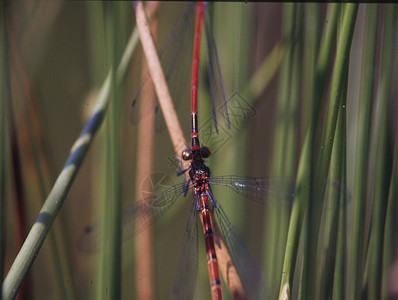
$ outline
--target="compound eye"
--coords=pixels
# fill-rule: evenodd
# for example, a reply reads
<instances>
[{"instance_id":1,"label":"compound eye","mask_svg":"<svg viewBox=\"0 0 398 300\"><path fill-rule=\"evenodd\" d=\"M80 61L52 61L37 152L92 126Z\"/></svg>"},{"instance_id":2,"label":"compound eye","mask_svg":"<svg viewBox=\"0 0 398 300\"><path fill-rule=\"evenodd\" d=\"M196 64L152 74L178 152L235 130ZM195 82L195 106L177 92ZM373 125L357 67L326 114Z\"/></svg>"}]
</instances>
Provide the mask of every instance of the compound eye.
<instances>
[{"instance_id":1,"label":"compound eye","mask_svg":"<svg viewBox=\"0 0 398 300\"><path fill-rule=\"evenodd\" d=\"M211 152L210 152L209 148L205 147L207 146L202 146L200 149L200 151L202 158L206 158L210 156Z\"/></svg>"},{"instance_id":2,"label":"compound eye","mask_svg":"<svg viewBox=\"0 0 398 300\"><path fill-rule=\"evenodd\" d=\"M192 157L192 153L190 149L187 149L183 151L181 157L182 155L182 159L186 161L186 160L190 160Z\"/></svg>"}]
</instances>

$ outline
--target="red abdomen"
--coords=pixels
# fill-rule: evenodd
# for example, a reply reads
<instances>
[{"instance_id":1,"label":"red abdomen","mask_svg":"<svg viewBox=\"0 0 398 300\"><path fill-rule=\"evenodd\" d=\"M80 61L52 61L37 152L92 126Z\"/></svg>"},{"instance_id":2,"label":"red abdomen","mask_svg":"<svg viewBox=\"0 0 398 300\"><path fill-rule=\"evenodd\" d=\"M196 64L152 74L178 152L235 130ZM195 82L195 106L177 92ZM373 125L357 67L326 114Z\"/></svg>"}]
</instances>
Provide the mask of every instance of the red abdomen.
<instances>
[{"instance_id":1,"label":"red abdomen","mask_svg":"<svg viewBox=\"0 0 398 300\"><path fill-rule=\"evenodd\" d=\"M207 260L211 290L212 299L222 299L222 294L221 290L220 277L217 263L217 259L214 244L212 231L212 227L210 219L210 213L208 207L208 198L207 193L203 192L200 197L200 203L202 220L204 232L206 246Z\"/></svg>"}]
</instances>

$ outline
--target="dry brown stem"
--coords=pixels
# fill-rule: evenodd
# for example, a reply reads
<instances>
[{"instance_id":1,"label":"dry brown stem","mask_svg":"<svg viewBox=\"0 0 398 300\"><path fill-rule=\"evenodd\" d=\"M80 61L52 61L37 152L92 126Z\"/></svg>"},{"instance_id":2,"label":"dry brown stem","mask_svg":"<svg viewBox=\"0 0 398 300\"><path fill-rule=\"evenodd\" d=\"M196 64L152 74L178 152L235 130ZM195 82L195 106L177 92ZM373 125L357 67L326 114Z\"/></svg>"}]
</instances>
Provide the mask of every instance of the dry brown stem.
<instances>
[{"instance_id":1,"label":"dry brown stem","mask_svg":"<svg viewBox=\"0 0 398 300\"><path fill-rule=\"evenodd\" d=\"M139 1L136 10L136 22L145 56L152 79L165 120L170 136L174 148L176 153L181 153L184 148L186 147L184 135L180 125L166 81L157 53L154 42L151 35L148 24L148 21L143 8L142 2ZM188 162L185 162L187 167Z\"/></svg>"},{"instance_id":2,"label":"dry brown stem","mask_svg":"<svg viewBox=\"0 0 398 300\"><path fill-rule=\"evenodd\" d=\"M148 112L154 111L155 105L155 97L152 82L148 81L143 87L142 92L142 100L140 106L140 117L138 127L137 171L135 200L140 201L145 201L142 196L142 191L151 191L150 181L146 180L151 174L153 170L154 137L155 127L155 118L154 114ZM147 218L148 228L143 232L136 236L136 270L137 298L140 299L150 300L154 298L153 253L153 233L149 215L144 215L142 218ZM151 20L151 31L156 38L157 24L156 19ZM151 2L146 5L146 11L150 10L155 5ZM144 63L142 71L145 75L149 68ZM138 222L142 222L142 219L138 216Z\"/></svg>"}]
</instances>

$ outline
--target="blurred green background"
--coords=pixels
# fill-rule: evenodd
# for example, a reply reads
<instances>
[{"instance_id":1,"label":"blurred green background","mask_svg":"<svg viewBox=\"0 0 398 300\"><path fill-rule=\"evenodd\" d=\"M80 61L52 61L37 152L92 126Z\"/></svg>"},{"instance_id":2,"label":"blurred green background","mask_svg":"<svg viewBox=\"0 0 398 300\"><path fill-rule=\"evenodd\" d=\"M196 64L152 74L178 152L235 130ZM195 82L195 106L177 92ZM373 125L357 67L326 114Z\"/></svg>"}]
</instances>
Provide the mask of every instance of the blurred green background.
<instances>
[{"instance_id":1,"label":"blurred green background","mask_svg":"<svg viewBox=\"0 0 398 300\"><path fill-rule=\"evenodd\" d=\"M319 109L315 119L314 154L308 167L315 172L323 147L321 140L329 108L327 103L333 86L332 77L339 37L348 29L342 26L345 6L326 4L216 3L210 7L215 38L228 101L230 106L232 128L227 132L222 122L220 137L204 131L211 122L206 81L206 47L203 36L199 102L199 128L203 123L202 143L215 150L207 162L214 175L234 175L296 179L305 140L314 110L310 100L319 101ZM135 25L134 11L131 2L63 1L11 1L2 3L6 30L11 92L6 102L7 130L2 147L5 152L4 177L4 275L8 271L45 198L68 157L71 148L96 104L96 96L110 68L112 52L119 58ZM389 289L388 284L396 250L396 236L394 218L396 214L395 169L396 161L397 69L397 6L364 4L358 7L349 55L346 59L348 75L342 73L343 81L341 106L345 112L344 158L331 163L343 170L336 189L346 193L343 246L344 266L341 274L350 279L340 295L352 299L367 293L387 298ZM48 236L28 275L20 297L27 299L98 299L98 278L100 255L83 253L77 249L77 242L84 227L101 218L101 202L107 182L104 144L110 143L103 127L99 131L83 163L56 221L62 229L54 234L62 235L64 249L53 250ZM218 190L214 193L223 206L235 228L268 277L270 298L275 300L279 291L291 207L282 198L262 207ZM122 204L127 205L134 202L137 152L137 125L130 121L131 102L142 79L143 52L139 44L129 66L126 78L118 92L117 103L120 126L120 183ZM155 294L158 299L169 299L187 221L191 196L180 200L154 227L154 258ZM187 45L178 61L176 79L171 84L172 96L187 141L190 133L190 86L192 46ZM303 254L308 250L304 232L307 225L300 225L293 285L290 291L294 300L307 295L307 299L338 298L336 293L320 284L313 294L303 288L302 278L314 276L301 270L307 265ZM176 177L176 163L173 148L165 125L161 121L156 126L153 172L169 175L174 184L184 179ZM138 279L134 274L134 239L122 244L121 299L134 299ZM158 45L167 40L184 7L184 3L162 3L155 16L158 21ZM319 59L322 40L332 9L336 10L336 30L331 41L323 87L319 92ZM199 272L195 299L210 298L203 240L199 229ZM370 259L376 220L382 223L383 261L372 263ZM357 248L351 245L357 200L362 202L362 230ZM111 12L117 15L118 35L109 34ZM322 224L316 244L320 253L325 246L322 242L327 226ZM363 155L364 147L366 166L362 174L358 173L358 156ZM21 163L19 176L10 158L12 154L17 155ZM380 276L380 286L372 287L372 271ZM358 250L359 266L352 266L353 248ZM314 274L324 274L320 257ZM370 111L363 113L364 98L369 98ZM381 181L388 193L378 192L377 179ZM375 203L386 203L378 216ZM17 143L14 149L8 136L16 136ZM363 134L368 138L364 145L358 137ZM358 278L352 279L352 272L358 268ZM375 37L373 41L368 41L373 28ZM228 291L224 288L225 298L229 299ZM387 119L386 127L379 123ZM351 293L358 284L359 291ZM378 173L379 166L387 166ZM385 140L378 139L385 133Z\"/></svg>"}]
</instances>

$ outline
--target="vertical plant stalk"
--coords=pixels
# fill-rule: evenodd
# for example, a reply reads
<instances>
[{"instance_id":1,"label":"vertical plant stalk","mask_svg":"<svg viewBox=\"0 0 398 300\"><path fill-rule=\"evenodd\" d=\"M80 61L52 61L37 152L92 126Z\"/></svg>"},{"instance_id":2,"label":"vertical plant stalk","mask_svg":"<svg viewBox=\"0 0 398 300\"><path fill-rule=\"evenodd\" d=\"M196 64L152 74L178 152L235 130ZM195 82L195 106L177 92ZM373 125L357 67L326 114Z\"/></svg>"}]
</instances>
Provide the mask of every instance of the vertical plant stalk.
<instances>
[{"instance_id":1,"label":"vertical plant stalk","mask_svg":"<svg viewBox=\"0 0 398 300\"><path fill-rule=\"evenodd\" d=\"M146 201L143 194L144 191L149 193L153 192L153 185L150 184L151 180L146 180L151 174L153 170L154 137L155 127L155 114L153 112L155 108L155 96L151 79L142 88L143 97L140 106L140 120L138 126L138 137L137 141L138 145L137 156L137 176L135 186L135 197L136 201ZM136 251L136 266L135 275L137 286L137 299L150 300L154 298L153 254L153 232L151 223L148 219L148 228L138 235L137 234L135 243ZM158 21L153 20L151 26L152 35L156 37ZM145 75L148 69L145 62L142 71ZM149 218L152 216L147 215L143 218ZM137 220L142 220L138 216Z\"/></svg>"},{"instance_id":2,"label":"vertical plant stalk","mask_svg":"<svg viewBox=\"0 0 398 300\"><path fill-rule=\"evenodd\" d=\"M300 68L302 37L302 5L292 4L283 4L283 27L282 38L286 43L286 48L282 62L279 82L277 108L277 118L274 139L272 172L272 176L286 178L294 177L297 157L296 156L298 129L297 122L300 93L299 83L301 66ZM267 264L269 271L270 285L273 289L271 298L275 298L278 293L277 287L280 283L283 260L283 252L279 249L285 249L286 240L288 229L290 210L283 205L267 208L266 227L266 233L270 250L267 256ZM280 186L282 191L288 187Z\"/></svg>"},{"instance_id":3,"label":"vertical plant stalk","mask_svg":"<svg viewBox=\"0 0 398 300\"><path fill-rule=\"evenodd\" d=\"M316 62L313 58L319 55L318 52L320 20L319 13L320 8L318 4L305 4L304 43L303 84L303 99L304 103L302 117L302 127L306 129L306 137L304 141L305 145L299 161L299 170L297 177L298 196L296 200L300 203L301 209L306 207L313 189L314 168L315 160L314 161L316 130L316 124L318 120L318 114L317 110L322 102L323 97L315 97L315 88L317 85L320 90L320 80L321 76L316 76ZM302 275L305 271L303 267L301 268L299 297L304 294L302 282L304 278ZM331 26L325 25L325 29L323 34L333 28L333 22ZM291 215L295 216L294 220L300 220L296 218L299 208ZM332 9L328 6L328 18L331 13ZM303 227L307 226L307 222L305 222ZM323 42L327 41L326 37ZM304 217L301 214L300 218Z\"/></svg>"},{"instance_id":4,"label":"vertical plant stalk","mask_svg":"<svg viewBox=\"0 0 398 300\"><path fill-rule=\"evenodd\" d=\"M14 299L30 267L33 263L48 233L51 228L55 218L61 208L64 201L88 149L93 139L95 134L102 123L108 104L110 92L110 75L109 73L102 86L96 102L97 104L80 135L71 148L71 152L65 164L43 206L35 223L32 227L6 277L3 282L2 291L2 295L3 299ZM116 81L119 86L126 75L128 64L132 56L138 40L138 32L134 30L127 45L124 53L116 73ZM151 16L155 11L150 11Z\"/></svg>"},{"instance_id":5,"label":"vertical plant stalk","mask_svg":"<svg viewBox=\"0 0 398 300\"><path fill-rule=\"evenodd\" d=\"M104 236L101 242L99 277L100 281L97 292L97 299L121 299L121 238L122 228L121 219L122 215L121 194L120 157L120 110L121 104L116 82L116 66L118 54L119 41L121 40L120 27L120 4L114 3L109 9L105 11L105 34L108 42L106 46L107 55L107 59L111 67L110 78L110 97L109 112L106 119L104 147L105 173L103 173L105 185L105 197L102 198L101 205L104 220L102 229Z\"/></svg>"},{"instance_id":6,"label":"vertical plant stalk","mask_svg":"<svg viewBox=\"0 0 398 300\"><path fill-rule=\"evenodd\" d=\"M362 88L359 106L359 120L356 146L357 152L355 163L352 225L352 244L350 254L350 293L351 299L355 299L359 297L359 288L364 271L363 267L365 251L364 241L365 235L364 226L366 207L366 201L368 170L368 166L370 146L370 134L372 109L372 105L374 94L373 89L375 72L374 68L375 62L377 42L377 26L378 4L374 5L368 5L367 10L367 23L364 48L365 50L361 83Z\"/></svg>"},{"instance_id":7,"label":"vertical plant stalk","mask_svg":"<svg viewBox=\"0 0 398 300\"><path fill-rule=\"evenodd\" d=\"M358 7L358 4L344 4L344 13L341 27L340 36L338 37L336 59L332 80L331 91L325 125L321 143L319 163L316 177L322 180L326 179L328 172L332 148L333 146L333 138L336 127L338 113L341 99L341 95L343 92L343 86L348 78L344 76L344 71L348 63L353 33L354 31Z\"/></svg>"},{"instance_id":8,"label":"vertical plant stalk","mask_svg":"<svg viewBox=\"0 0 398 300\"><path fill-rule=\"evenodd\" d=\"M310 120L309 125L301 152L297 174L297 180L295 188L296 192L291 215L283 265L282 275L279 294L279 299L289 299L291 296L292 283L298 248L300 234L304 215L312 189L313 177L313 163L316 125L325 84L327 71L330 63L330 55L332 47L332 43L336 29L338 10L339 6L335 4L331 4L328 10L328 15L330 18L325 27L315 68L315 74L312 85L317 88L315 90L315 97L308 99L310 110Z\"/></svg>"},{"instance_id":9,"label":"vertical plant stalk","mask_svg":"<svg viewBox=\"0 0 398 300\"><path fill-rule=\"evenodd\" d=\"M335 205L338 205L338 223L337 244L335 247L336 255L335 253L334 271L332 297L333 300L337 300L344 299L346 294L345 290L346 276L346 260L347 230L347 194L345 188L340 188L339 202ZM337 150L338 151L337 155L341 157L336 159L343 162L341 170L341 183L342 187L346 186L346 180L347 176L346 167L346 150L347 146L346 133L346 114L340 122L340 112L339 115L337 133L339 135L343 135L343 139L337 138L338 143L343 142ZM342 113L345 109L341 109ZM332 172L330 176L333 176ZM347 87L345 87L346 91Z\"/></svg>"},{"instance_id":10,"label":"vertical plant stalk","mask_svg":"<svg viewBox=\"0 0 398 300\"><path fill-rule=\"evenodd\" d=\"M346 4L344 7L344 13L340 33L338 37L336 57L332 78L331 87L331 92L328 105L319 154L317 170L315 178L315 187L311 195L308 207L306 213L308 219L307 226L304 230L305 235L306 234L304 247L303 270L303 289L304 287L303 299L309 299L314 293L313 285L316 280L316 264L320 222L324 196L326 185L325 185L330 165L331 153L334 141L338 112L341 104L342 94L344 94L343 86L348 79L346 74L352 40L358 8L358 4Z\"/></svg>"},{"instance_id":11,"label":"vertical plant stalk","mask_svg":"<svg viewBox=\"0 0 398 300\"><path fill-rule=\"evenodd\" d=\"M167 85L155 47L152 37L148 28L148 22L144 11L142 1L135 2L136 21L140 37L152 79L166 123L172 142L175 152L180 153L185 147L185 141L183 133L177 117ZM215 244L217 256L219 260L219 266L224 278L231 278L232 274L237 274L231 258L225 245L220 237L220 233L214 227L214 238L219 240L221 242ZM228 287L232 295L236 293L236 289L239 289L243 286L233 285L237 282L240 282L239 276L227 283ZM182 161L182 167L185 168L188 166L188 161Z\"/></svg>"},{"instance_id":12,"label":"vertical plant stalk","mask_svg":"<svg viewBox=\"0 0 398 300\"><path fill-rule=\"evenodd\" d=\"M384 6L385 19L384 17L381 62L381 67L379 71L380 77L378 96L378 105L376 125L377 141L375 168L375 177L374 192L371 222L370 240L369 250L367 259L369 263L368 284L368 295L369 299L376 299L381 297L382 262L383 252L383 241L385 226L387 204L388 202L389 185L391 178L391 173L392 169L391 164L392 158L391 147L392 143L391 138L390 121L391 119L390 114L391 85L393 59L392 59L396 46L393 42L396 33L394 25L395 25L396 10L392 7Z\"/></svg>"},{"instance_id":13,"label":"vertical plant stalk","mask_svg":"<svg viewBox=\"0 0 398 300\"><path fill-rule=\"evenodd\" d=\"M345 215L345 211L346 205L345 201L340 199L341 197L345 198L345 183L343 180L346 174L344 153L346 152L345 144L346 136L345 128L346 112L347 78L346 83L343 87L343 91L341 97L341 103L338 115L337 124L331 158L331 164L329 176L329 181L330 185L327 192L327 201L324 206L324 212L322 217L325 221L324 230L320 235L319 258L319 262L316 272L316 299L329 299L330 297L334 281L337 248L340 243L344 245L345 233L345 228L339 228L339 214ZM347 69L344 74L349 74ZM339 234L341 240L337 240Z\"/></svg>"}]
</instances>

